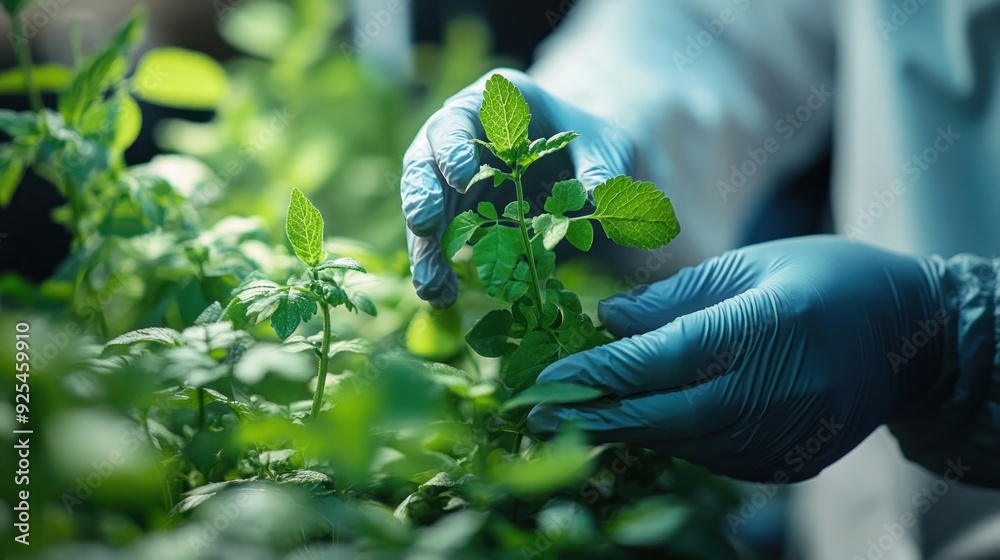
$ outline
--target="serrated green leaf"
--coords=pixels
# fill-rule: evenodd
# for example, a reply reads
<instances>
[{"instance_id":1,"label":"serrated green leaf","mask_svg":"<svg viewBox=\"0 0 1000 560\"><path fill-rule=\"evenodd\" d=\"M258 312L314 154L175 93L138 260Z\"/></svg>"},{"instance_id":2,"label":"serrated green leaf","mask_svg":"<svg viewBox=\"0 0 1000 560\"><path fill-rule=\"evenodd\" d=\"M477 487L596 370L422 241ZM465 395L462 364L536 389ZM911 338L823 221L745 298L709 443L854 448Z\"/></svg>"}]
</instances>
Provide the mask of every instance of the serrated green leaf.
<instances>
[{"instance_id":1,"label":"serrated green leaf","mask_svg":"<svg viewBox=\"0 0 1000 560\"><path fill-rule=\"evenodd\" d=\"M570 223L570 219L560 215L545 214L535 217L532 221L532 227L536 233L542 236L543 247L547 250L551 250L557 246L560 241L566 236Z\"/></svg>"},{"instance_id":2,"label":"serrated green leaf","mask_svg":"<svg viewBox=\"0 0 1000 560\"><path fill-rule=\"evenodd\" d=\"M441 245L444 251L446 258L452 259L464 245L470 241L478 229L491 222L471 210L457 216L451 223L442 236Z\"/></svg>"},{"instance_id":3,"label":"serrated green leaf","mask_svg":"<svg viewBox=\"0 0 1000 560\"><path fill-rule=\"evenodd\" d=\"M477 268L478 275L488 295L496 297L500 295L514 276L514 271L519 258L525 252L520 231L515 228L500 226L495 226L487 229L485 235L476 244L474 248L473 261Z\"/></svg>"},{"instance_id":4,"label":"serrated green leaf","mask_svg":"<svg viewBox=\"0 0 1000 560\"><path fill-rule=\"evenodd\" d=\"M294 333L300 322L308 321L316 313L317 305L315 301L310 295L298 290L292 289L277 295L277 304L270 316L270 325L281 340L285 340Z\"/></svg>"},{"instance_id":5,"label":"serrated green leaf","mask_svg":"<svg viewBox=\"0 0 1000 560\"><path fill-rule=\"evenodd\" d=\"M547 198L544 205L545 211L552 214L561 215L570 212L581 210L585 205L588 198L588 194L585 187L579 180L572 179L565 181L557 182L553 187L552 192L552 196Z\"/></svg>"},{"instance_id":6,"label":"serrated green leaf","mask_svg":"<svg viewBox=\"0 0 1000 560\"><path fill-rule=\"evenodd\" d=\"M218 322L223 317L224 310L219 302L215 301L206 308L196 319L194 323L196 325L203 325Z\"/></svg>"},{"instance_id":7,"label":"serrated green leaf","mask_svg":"<svg viewBox=\"0 0 1000 560\"><path fill-rule=\"evenodd\" d=\"M316 270L321 271L334 269L349 270L363 273L367 273L366 267L358 260L351 258L344 257L322 263L317 266Z\"/></svg>"},{"instance_id":8,"label":"serrated green leaf","mask_svg":"<svg viewBox=\"0 0 1000 560\"><path fill-rule=\"evenodd\" d=\"M287 296L279 299L279 303L270 317L270 325L280 339L284 340L291 336L297 328L300 322L299 316L297 311L288 301Z\"/></svg>"},{"instance_id":9,"label":"serrated green leaf","mask_svg":"<svg viewBox=\"0 0 1000 560\"><path fill-rule=\"evenodd\" d=\"M547 139L539 139L531 143L526 154L520 157L518 163L522 169L527 167L536 161L546 156L566 148L574 139L579 138L579 134L572 132L561 132Z\"/></svg>"},{"instance_id":10,"label":"serrated green leaf","mask_svg":"<svg viewBox=\"0 0 1000 560\"><path fill-rule=\"evenodd\" d=\"M511 326L514 321L511 312L507 310L495 310L490 312L476 323L466 336L466 340L476 353L483 357L496 358L503 356L507 349Z\"/></svg>"},{"instance_id":11,"label":"serrated green leaf","mask_svg":"<svg viewBox=\"0 0 1000 560\"><path fill-rule=\"evenodd\" d=\"M597 187L594 192L596 212L589 218L599 220L610 239L622 245L646 249L655 249L667 243L679 234L680 228L669 199L650 182L635 182L631 177L619 176L608 181Z\"/></svg>"},{"instance_id":12,"label":"serrated green leaf","mask_svg":"<svg viewBox=\"0 0 1000 560\"><path fill-rule=\"evenodd\" d=\"M531 116L529 106L520 91L507 79L499 74L494 74L486 83L483 102L480 112L480 118L487 136L501 160L513 167L516 162L518 154L526 150L529 144L528 131Z\"/></svg>"},{"instance_id":13,"label":"serrated green leaf","mask_svg":"<svg viewBox=\"0 0 1000 560\"><path fill-rule=\"evenodd\" d=\"M592 224L586 220L572 220L566 234L567 240L576 248L585 252L589 251L592 247L594 239L594 229Z\"/></svg>"},{"instance_id":14,"label":"serrated green leaf","mask_svg":"<svg viewBox=\"0 0 1000 560\"><path fill-rule=\"evenodd\" d=\"M494 187L498 186L510 177L510 175L488 165L482 165L480 169L470 181L467 187L467 190L479 182L489 179L492 181Z\"/></svg>"},{"instance_id":15,"label":"serrated green leaf","mask_svg":"<svg viewBox=\"0 0 1000 560\"><path fill-rule=\"evenodd\" d=\"M133 91L137 97L151 103L173 108L203 110L214 109L228 92L228 78L222 67L212 58L204 54L176 47L169 47L149 50L139 62L131 82Z\"/></svg>"},{"instance_id":16,"label":"serrated green leaf","mask_svg":"<svg viewBox=\"0 0 1000 560\"><path fill-rule=\"evenodd\" d=\"M514 390L521 390L533 384L538 375L546 366L555 361L559 347L555 338L547 332L541 331L533 331L524 336L517 349L508 357L504 364L503 381Z\"/></svg>"},{"instance_id":17,"label":"serrated green leaf","mask_svg":"<svg viewBox=\"0 0 1000 560\"><path fill-rule=\"evenodd\" d=\"M518 213L518 207L519 203L515 201L508 204L505 208L503 215L504 217L515 220L519 220L521 215L527 215L530 211L530 204L527 202L520 203L521 207L521 214Z\"/></svg>"},{"instance_id":18,"label":"serrated green leaf","mask_svg":"<svg viewBox=\"0 0 1000 560\"><path fill-rule=\"evenodd\" d=\"M324 223L321 213L305 196L298 188L292 190L291 201L287 212L286 225L286 233L296 255L299 259L309 266L315 266L322 262L326 256L326 252L323 247Z\"/></svg>"},{"instance_id":19,"label":"serrated green leaf","mask_svg":"<svg viewBox=\"0 0 1000 560\"><path fill-rule=\"evenodd\" d=\"M177 347L181 342L181 333L173 329L156 327L145 328L123 334L109 341L105 346L106 349L111 347L120 346L130 346L139 343L155 343L170 347Z\"/></svg>"},{"instance_id":20,"label":"serrated green leaf","mask_svg":"<svg viewBox=\"0 0 1000 560\"><path fill-rule=\"evenodd\" d=\"M599 389L589 386L574 383L562 382L536 384L503 404L502 410L505 411L524 406L531 406L544 403L557 403L562 404L589 401L601 397L605 394Z\"/></svg>"},{"instance_id":21,"label":"serrated green leaf","mask_svg":"<svg viewBox=\"0 0 1000 560\"><path fill-rule=\"evenodd\" d=\"M359 291L351 290L346 290L348 301L348 307L352 310L358 310L372 317L377 316L377 309L374 303L367 294Z\"/></svg>"}]
</instances>

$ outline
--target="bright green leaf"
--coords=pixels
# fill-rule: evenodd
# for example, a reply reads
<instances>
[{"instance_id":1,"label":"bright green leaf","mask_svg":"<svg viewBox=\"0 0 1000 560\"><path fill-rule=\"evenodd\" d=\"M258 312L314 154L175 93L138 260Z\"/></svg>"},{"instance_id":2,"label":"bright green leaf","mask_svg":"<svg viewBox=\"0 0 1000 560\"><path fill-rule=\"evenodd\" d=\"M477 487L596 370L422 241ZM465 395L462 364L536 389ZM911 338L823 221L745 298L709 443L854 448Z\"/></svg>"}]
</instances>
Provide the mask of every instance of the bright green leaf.
<instances>
[{"instance_id":1,"label":"bright green leaf","mask_svg":"<svg viewBox=\"0 0 1000 560\"><path fill-rule=\"evenodd\" d=\"M514 278L514 271L519 258L524 252L522 239L520 231L515 228L500 226L487 228L485 236L476 243L474 250L473 261L477 268L478 274L488 294L495 297L501 294L505 287Z\"/></svg>"},{"instance_id":2,"label":"bright green leaf","mask_svg":"<svg viewBox=\"0 0 1000 560\"><path fill-rule=\"evenodd\" d=\"M590 250L593 244L594 238L594 230L593 226L589 221L583 220L574 220L570 222L566 235L567 240L576 248L582 251L586 252Z\"/></svg>"},{"instance_id":3,"label":"bright green leaf","mask_svg":"<svg viewBox=\"0 0 1000 560\"><path fill-rule=\"evenodd\" d=\"M467 211L456 217L451 223L442 236L441 245L447 258L452 259L465 244L471 240L473 236L480 227L490 222L484 218L472 211Z\"/></svg>"},{"instance_id":4,"label":"bright green leaf","mask_svg":"<svg viewBox=\"0 0 1000 560\"><path fill-rule=\"evenodd\" d=\"M526 154L519 159L518 163L522 169L527 167L536 161L546 156L564 149L574 140L579 137L579 134L572 132L561 132L547 139L539 139L531 143Z\"/></svg>"},{"instance_id":5,"label":"bright green leaf","mask_svg":"<svg viewBox=\"0 0 1000 560\"><path fill-rule=\"evenodd\" d=\"M555 382L534 385L506 402L501 409L508 410L524 406L531 406L543 403L571 403L588 401L601 397L604 393L599 389L574 383Z\"/></svg>"},{"instance_id":6,"label":"bright green leaf","mask_svg":"<svg viewBox=\"0 0 1000 560\"><path fill-rule=\"evenodd\" d=\"M530 211L530 205L527 201L520 203L520 215L518 209L519 203L515 201L508 204L505 208L503 215L504 217L515 220L519 220L521 215L527 215Z\"/></svg>"},{"instance_id":7,"label":"bright green leaf","mask_svg":"<svg viewBox=\"0 0 1000 560\"><path fill-rule=\"evenodd\" d=\"M174 47L153 49L146 53L138 64L135 74L132 79L132 90L140 98L148 102L169 107L185 109L214 109L228 93L228 81L225 71L215 60L205 54Z\"/></svg>"},{"instance_id":8,"label":"bright green leaf","mask_svg":"<svg viewBox=\"0 0 1000 560\"><path fill-rule=\"evenodd\" d=\"M494 146L498 156L509 165L516 163L517 154L527 149L528 143L528 129L531 116L529 106L520 91L507 79L499 74L494 74L486 83L483 102L480 112L480 118L487 136Z\"/></svg>"},{"instance_id":9,"label":"bright green leaf","mask_svg":"<svg viewBox=\"0 0 1000 560\"><path fill-rule=\"evenodd\" d=\"M492 203L487 201L482 201L477 206L477 210L479 214L488 219L493 220L498 220L498 216L496 208Z\"/></svg>"},{"instance_id":10,"label":"bright green leaf","mask_svg":"<svg viewBox=\"0 0 1000 560\"><path fill-rule=\"evenodd\" d=\"M669 199L650 182L637 182L626 176L619 176L604 183L596 188L594 192L596 211L590 218L600 221L609 238L619 244L645 249L655 249L667 243L679 234L680 228Z\"/></svg>"},{"instance_id":11,"label":"bright green leaf","mask_svg":"<svg viewBox=\"0 0 1000 560\"><path fill-rule=\"evenodd\" d=\"M58 92L67 86L73 78L72 68L57 64L39 64L32 67L31 75L34 86L41 92ZM13 67L0 73L0 93L6 94L19 93L24 93L26 89L24 73L20 67Z\"/></svg>"},{"instance_id":12,"label":"bright green leaf","mask_svg":"<svg viewBox=\"0 0 1000 560\"><path fill-rule=\"evenodd\" d=\"M324 221L320 212L305 196L298 188L292 190L290 205L287 212L286 227L286 233L296 255L301 260L308 266L315 266L322 262L326 255L323 245L324 231Z\"/></svg>"},{"instance_id":13,"label":"bright green leaf","mask_svg":"<svg viewBox=\"0 0 1000 560\"><path fill-rule=\"evenodd\" d=\"M504 181L510 177L508 174L501 171L488 165L482 165L480 169L470 181L467 187L467 190L471 188L478 183L487 179L491 179L495 187L500 185Z\"/></svg>"},{"instance_id":14,"label":"bright green leaf","mask_svg":"<svg viewBox=\"0 0 1000 560\"><path fill-rule=\"evenodd\" d=\"M573 179L565 181L557 182L553 187L551 197L547 198L544 205L545 211L553 214L562 215L566 213L581 210L585 205L588 198L588 194L584 186L579 180Z\"/></svg>"},{"instance_id":15,"label":"bright green leaf","mask_svg":"<svg viewBox=\"0 0 1000 560\"><path fill-rule=\"evenodd\" d=\"M406 345L409 352L419 357L434 361L446 360L452 357L461 350L463 342L461 331L461 318L454 308L440 311L422 307L409 323L406 333Z\"/></svg>"}]
</instances>

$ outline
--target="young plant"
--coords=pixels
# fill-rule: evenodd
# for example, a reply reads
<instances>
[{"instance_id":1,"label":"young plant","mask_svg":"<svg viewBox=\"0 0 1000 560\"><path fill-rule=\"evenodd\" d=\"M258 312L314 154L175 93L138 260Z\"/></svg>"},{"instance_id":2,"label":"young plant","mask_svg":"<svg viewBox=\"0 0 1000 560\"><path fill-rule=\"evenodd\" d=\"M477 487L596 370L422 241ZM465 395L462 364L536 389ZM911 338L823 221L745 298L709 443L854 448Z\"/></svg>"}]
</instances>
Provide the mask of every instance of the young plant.
<instances>
[{"instance_id":1,"label":"young plant","mask_svg":"<svg viewBox=\"0 0 1000 560\"><path fill-rule=\"evenodd\" d=\"M286 234L295 254L308 267L302 277L293 275L283 284L276 283L259 272L251 274L237 289L223 316L239 329L250 328L267 319L280 340L288 339L302 322L310 320L319 308L324 320L319 357L317 384L311 412L313 418L319 414L322 405L333 337L330 311L342 305L351 311L360 311L372 316L377 314L375 306L369 296L344 285L344 275L350 271L367 273L365 267L356 259L344 258L328 260L324 246L324 222L320 211L297 189L293 189L286 219Z\"/></svg>"},{"instance_id":2,"label":"young plant","mask_svg":"<svg viewBox=\"0 0 1000 560\"><path fill-rule=\"evenodd\" d=\"M468 242L473 243L473 263L487 293L508 306L485 315L469 332L466 339L478 355L501 359L501 379L515 395L530 388L544 367L557 360L611 340L583 311L578 297L553 278L556 256L553 249L565 239L580 251L590 251L595 238L594 221L600 224L608 237L619 245L654 250L675 238L680 230L671 202L652 183L636 181L625 175L612 178L589 192L578 179L556 182L544 204L544 211L534 214L524 195L523 179L528 168L539 159L563 149L580 135L565 131L546 139L529 140L528 133L531 116L528 104L515 85L498 73L487 80L480 117L488 142L478 141L508 167L505 171L484 164L469 186L490 179L495 189L513 183L513 200L500 213L491 202L481 202L475 210L458 215L443 234L442 246L450 259ZM587 400L601 395L598 390L565 384L537 386L507 402L507 409L543 402Z\"/></svg>"}]
</instances>

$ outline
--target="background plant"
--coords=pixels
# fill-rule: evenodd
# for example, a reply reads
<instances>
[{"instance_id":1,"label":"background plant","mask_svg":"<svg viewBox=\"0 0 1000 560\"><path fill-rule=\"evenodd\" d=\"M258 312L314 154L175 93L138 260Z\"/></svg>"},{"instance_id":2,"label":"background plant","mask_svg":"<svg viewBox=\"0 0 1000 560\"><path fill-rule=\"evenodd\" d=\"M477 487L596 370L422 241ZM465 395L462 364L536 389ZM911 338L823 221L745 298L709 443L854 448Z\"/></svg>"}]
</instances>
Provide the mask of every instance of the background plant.
<instances>
[{"instance_id":1,"label":"background plant","mask_svg":"<svg viewBox=\"0 0 1000 560\"><path fill-rule=\"evenodd\" d=\"M11 333L14 317L30 321L33 334L32 425L38 429L33 462L31 555L41 558L551 558L662 557L723 558L736 556L721 517L735 502L726 484L689 465L624 446L592 446L571 430L548 444L524 437L522 404L590 395L523 393L545 362L608 339L583 311L593 303L566 288L580 275L565 267L556 274L552 249L563 237L583 249L595 220L615 239L614 218L597 192L582 202L577 182L562 183L539 216L520 205L500 211L483 205L449 248L473 241L472 261L455 263L483 281L484 290L466 290L456 308L440 313L421 308L408 285L396 195L399 155L424 117L449 93L491 67L478 26L460 23L443 52L422 51L415 87L386 83L338 48L345 10L340 3L304 0L287 3L255 1L228 13L222 34L249 52L224 68L190 53L152 51L129 74L124 55L138 43L142 15L127 22L119 34L54 80L29 62L17 72L29 97L32 83L73 96L74 83L89 84L81 114L111 114L97 130L52 108L4 115L23 168L69 173L80 212L68 205L57 216L76 232L74 252L56 278L34 287L7 276L0 291L5 306L0 328ZM220 107L216 119L206 124L172 122L161 131L165 143L189 153L127 168L119 156L136 123L110 108L138 97L152 102ZM508 171L485 171L517 197L516 170L572 140L572 133L525 146L519 133L509 136ZM228 165L282 107L295 117L234 174ZM170 66L211 78L220 97L206 100L158 70ZM0 422L13 417L8 378L0 387ZM644 192L645 185L622 178L607 191ZM260 28L278 30L281 41L253 43ZM1 513L14 498L9 481L0 484ZM470 329L471 347L500 361L472 356L461 334ZM88 143L105 156L75 160ZM92 73L106 51L112 71ZM12 455L0 453L0 469L13 470ZM493 235L497 257L484 273ZM1 347L0 360L12 360L12 347ZM96 306L108 325L88 318ZM502 339L495 327L510 318ZM362 314L332 312L339 305ZM492 133L493 148L506 140ZM9 522L0 531L10 543Z\"/></svg>"}]
</instances>

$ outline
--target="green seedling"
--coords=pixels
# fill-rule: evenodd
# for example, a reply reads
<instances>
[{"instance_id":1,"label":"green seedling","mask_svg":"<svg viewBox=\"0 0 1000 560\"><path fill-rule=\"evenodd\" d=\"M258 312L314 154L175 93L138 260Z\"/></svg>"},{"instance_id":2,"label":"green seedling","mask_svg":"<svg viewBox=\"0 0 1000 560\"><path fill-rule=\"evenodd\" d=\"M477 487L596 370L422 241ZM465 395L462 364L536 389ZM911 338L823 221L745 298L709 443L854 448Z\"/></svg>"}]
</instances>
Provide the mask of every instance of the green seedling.
<instances>
[{"instance_id":1,"label":"green seedling","mask_svg":"<svg viewBox=\"0 0 1000 560\"><path fill-rule=\"evenodd\" d=\"M504 170L484 165L472 181L471 188L489 179L495 189L513 183L512 201L500 213L491 202L480 203L476 210L458 215L443 234L442 246L450 259L467 243L473 244L473 262L486 292L506 306L483 317L466 336L468 342L481 357L501 358L501 379L515 395L532 386L541 370L556 360L610 341L609 337L583 312L580 299L553 277L556 261L555 247L565 240L581 251L590 251L595 239L595 223L599 223L607 237L619 245L654 250L675 238L681 232L671 202L652 183L637 181L627 176L614 177L589 192L578 179L556 182L542 212L533 213L524 196L523 179L528 168L538 160L568 147L579 135L574 132L562 132L547 139L530 140L528 134L531 117L528 104L515 85L498 73L487 81L480 117L488 142L479 141L508 168ZM520 407L534 403L594 398L593 392L563 386L556 390L536 391L510 402Z\"/></svg>"},{"instance_id":2,"label":"green seedling","mask_svg":"<svg viewBox=\"0 0 1000 560\"><path fill-rule=\"evenodd\" d=\"M319 414L322 406L332 342L331 310L342 305L351 311L360 311L372 316L376 315L375 305L368 296L345 285L343 276L350 271L366 273L366 269L359 261L349 258L328 259L323 245L324 235L324 222L320 211L297 189L293 189L286 219L286 234L295 254L308 267L302 276L293 275L282 285L259 272L253 273L238 287L223 316L239 329L249 328L266 320L280 339L285 340L293 334L301 322L309 321L319 309L324 319L317 377L317 385L311 412L313 417Z\"/></svg>"}]
</instances>

